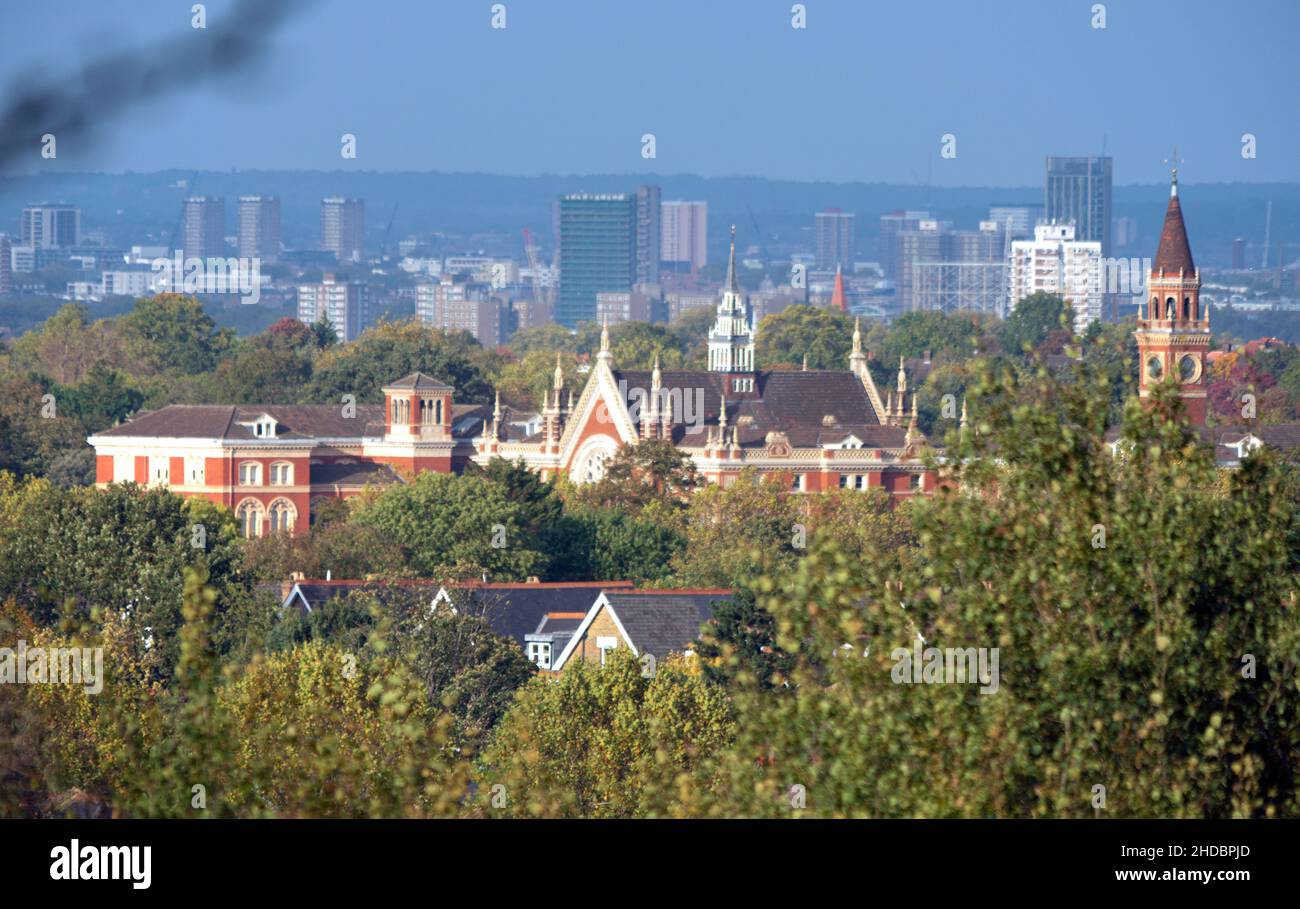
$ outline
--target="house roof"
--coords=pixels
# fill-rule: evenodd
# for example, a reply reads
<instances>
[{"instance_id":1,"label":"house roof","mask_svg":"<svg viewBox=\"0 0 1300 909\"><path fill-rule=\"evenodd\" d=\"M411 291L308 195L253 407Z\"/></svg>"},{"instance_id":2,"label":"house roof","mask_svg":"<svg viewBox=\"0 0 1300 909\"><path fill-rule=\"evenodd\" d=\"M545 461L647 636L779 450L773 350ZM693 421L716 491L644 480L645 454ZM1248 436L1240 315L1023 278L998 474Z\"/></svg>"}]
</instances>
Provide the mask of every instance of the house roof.
<instances>
[{"instance_id":1,"label":"house roof","mask_svg":"<svg viewBox=\"0 0 1300 909\"><path fill-rule=\"evenodd\" d=\"M730 600L732 595L730 589L677 591L667 590L632 591L608 591L604 596L638 654L649 653L661 660L672 653L683 653L698 638L701 627L712 618L714 602L721 600Z\"/></svg>"},{"instance_id":2,"label":"house roof","mask_svg":"<svg viewBox=\"0 0 1300 909\"><path fill-rule=\"evenodd\" d=\"M140 412L127 422L98 433L95 437L118 438L196 438L229 441L262 441L250 425L265 414L277 422L276 440L309 441L316 438L343 439L381 438L385 433L385 405L357 404L353 416L347 418L341 405L170 405L157 410ZM452 410L452 433L454 438L470 438L477 434L481 421L474 419L484 411L484 404L454 404Z\"/></svg>"},{"instance_id":3,"label":"house roof","mask_svg":"<svg viewBox=\"0 0 1300 909\"><path fill-rule=\"evenodd\" d=\"M451 603L459 611L484 616L494 632L523 644L527 635L535 632L550 613L581 613L584 617L602 591L631 590L635 585L630 581L615 581L587 582L519 583L486 584L469 582L444 588ZM555 625L548 625L548 631L554 629Z\"/></svg>"},{"instance_id":4,"label":"house roof","mask_svg":"<svg viewBox=\"0 0 1300 909\"><path fill-rule=\"evenodd\" d=\"M357 405L353 416L345 418L342 406L327 405L170 405L157 410L140 412L127 422L96 434L100 437L203 438L236 441L258 439L251 426L241 424L254 422L263 415L271 416L277 423L276 438L282 440L309 440L315 438L361 438L382 436L384 432L384 405Z\"/></svg>"},{"instance_id":5,"label":"house roof","mask_svg":"<svg viewBox=\"0 0 1300 909\"><path fill-rule=\"evenodd\" d=\"M734 392L729 381L737 375L701 370L662 370L660 387L669 393L680 392L673 396L674 441L688 447L703 447L707 433L718 426L724 390L727 404L727 425L736 429L737 443L743 447L765 448L769 432L784 432L793 447L819 447L839 441L851 433L869 447L900 448L904 446L905 428L881 426L862 381L848 370L760 371L754 374L754 392ZM633 403L634 389L650 390L652 373L645 371L614 370L614 380L624 383L629 408ZM702 393L702 414L698 413L696 402Z\"/></svg>"}]
</instances>

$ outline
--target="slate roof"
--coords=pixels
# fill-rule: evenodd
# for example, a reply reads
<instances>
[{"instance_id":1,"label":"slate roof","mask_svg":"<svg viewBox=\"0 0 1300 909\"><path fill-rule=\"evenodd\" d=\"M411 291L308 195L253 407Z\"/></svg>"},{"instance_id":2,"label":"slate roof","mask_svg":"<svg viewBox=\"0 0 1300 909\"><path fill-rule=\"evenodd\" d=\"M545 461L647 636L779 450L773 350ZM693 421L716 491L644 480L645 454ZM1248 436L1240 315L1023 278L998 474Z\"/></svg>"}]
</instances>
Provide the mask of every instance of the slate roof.
<instances>
[{"instance_id":1,"label":"slate roof","mask_svg":"<svg viewBox=\"0 0 1300 909\"><path fill-rule=\"evenodd\" d=\"M485 616L493 631L524 645L526 635L534 633L548 613L587 613L602 591L631 590L635 585L630 581L598 581L593 582L519 583L487 584L473 583L450 586L447 591L453 605L458 611Z\"/></svg>"},{"instance_id":2,"label":"slate roof","mask_svg":"<svg viewBox=\"0 0 1300 909\"><path fill-rule=\"evenodd\" d=\"M1162 269L1168 274L1177 275L1182 268L1188 276L1194 273L1195 269L1178 196L1171 196L1159 242L1157 253L1152 268L1156 274Z\"/></svg>"},{"instance_id":3,"label":"slate roof","mask_svg":"<svg viewBox=\"0 0 1300 909\"><path fill-rule=\"evenodd\" d=\"M259 440L252 427L239 424L253 422L263 415L270 415L277 423L276 440L307 441L318 438L345 439L381 438L385 431L385 413L383 404L357 404L354 417L344 417L342 406L329 405L170 405L157 410L140 412L128 421L94 435L101 437L196 438L233 441ZM477 434L481 421L461 427L462 418L478 416L485 405L459 404L452 407L453 437L470 438Z\"/></svg>"},{"instance_id":4,"label":"slate roof","mask_svg":"<svg viewBox=\"0 0 1300 909\"><path fill-rule=\"evenodd\" d=\"M96 434L102 437L211 438L236 441L257 439L251 426L243 426L240 422L253 422L263 415L270 415L277 423L276 439L309 441L314 438L357 438L382 436L384 431L384 405L357 405L354 417L343 417L343 407L331 405L170 405L157 410L140 412L127 422Z\"/></svg>"},{"instance_id":5,"label":"slate roof","mask_svg":"<svg viewBox=\"0 0 1300 909\"><path fill-rule=\"evenodd\" d=\"M906 428L881 426L860 379L848 370L766 371L754 372L755 391L735 394L729 381L737 375L699 370L662 370L661 386L665 391L680 390L680 397L674 397L674 442L689 447L703 447L707 432L717 428L724 387L727 401L727 426L736 428L737 442L744 448L763 448L769 431L784 432L793 447L817 447L838 442L852 433L868 447L903 448ZM651 389L651 372L614 370L614 379L625 383L628 405L642 398L633 389ZM703 421L694 409L699 389L703 390ZM703 426L693 431L692 423L703 422Z\"/></svg>"},{"instance_id":6,"label":"slate roof","mask_svg":"<svg viewBox=\"0 0 1300 909\"><path fill-rule=\"evenodd\" d=\"M384 386L386 388L410 389L415 390L437 390L452 391L452 386L421 372L417 371Z\"/></svg>"},{"instance_id":7,"label":"slate roof","mask_svg":"<svg viewBox=\"0 0 1300 909\"><path fill-rule=\"evenodd\" d=\"M651 654L661 660L672 653L683 653L699 636L701 627L713 617L713 602L731 599L732 591L723 589L682 592L666 591L606 591L606 599L638 652Z\"/></svg>"}]
</instances>

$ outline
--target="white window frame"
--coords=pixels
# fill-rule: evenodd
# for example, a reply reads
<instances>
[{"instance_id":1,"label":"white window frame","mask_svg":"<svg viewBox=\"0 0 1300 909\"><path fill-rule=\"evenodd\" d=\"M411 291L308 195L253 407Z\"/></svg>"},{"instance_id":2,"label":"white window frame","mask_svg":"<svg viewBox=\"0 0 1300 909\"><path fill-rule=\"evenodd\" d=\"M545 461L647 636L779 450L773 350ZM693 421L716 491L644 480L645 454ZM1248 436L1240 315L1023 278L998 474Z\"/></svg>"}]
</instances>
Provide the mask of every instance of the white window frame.
<instances>
[{"instance_id":1,"label":"white window frame","mask_svg":"<svg viewBox=\"0 0 1300 909\"><path fill-rule=\"evenodd\" d=\"M273 462L270 466L270 485L275 486L293 486L293 466L291 462L283 461L278 462Z\"/></svg>"},{"instance_id":2,"label":"white window frame","mask_svg":"<svg viewBox=\"0 0 1300 909\"><path fill-rule=\"evenodd\" d=\"M257 487L262 485L262 466L260 462L251 460L246 460L239 462L237 469L237 486L244 486ZM246 467L251 475L249 480L245 481L245 471Z\"/></svg>"},{"instance_id":3,"label":"white window frame","mask_svg":"<svg viewBox=\"0 0 1300 909\"><path fill-rule=\"evenodd\" d=\"M186 485L195 486L201 486L206 485L206 459L200 455L186 455L184 462L185 475L184 480Z\"/></svg>"}]
</instances>

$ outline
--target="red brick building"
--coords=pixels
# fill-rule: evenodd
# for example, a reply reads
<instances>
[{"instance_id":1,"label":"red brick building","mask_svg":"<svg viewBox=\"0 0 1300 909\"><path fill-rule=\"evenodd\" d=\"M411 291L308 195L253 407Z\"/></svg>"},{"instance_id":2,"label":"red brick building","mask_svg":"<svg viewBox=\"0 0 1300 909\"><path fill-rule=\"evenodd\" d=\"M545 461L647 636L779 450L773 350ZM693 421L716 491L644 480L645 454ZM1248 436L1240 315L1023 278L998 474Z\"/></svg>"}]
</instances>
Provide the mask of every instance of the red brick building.
<instances>
[{"instance_id":1,"label":"red brick building","mask_svg":"<svg viewBox=\"0 0 1300 909\"><path fill-rule=\"evenodd\" d=\"M233 510L246 537L272 532L303 532L320 499L354 496L368 485L392 483L423 470L456 471L475 454L472 438L482 429L486 407L453 404L451 387L419 372L385 386L383 405L361 405L345 401L337 405L175 405L141 413L125 423L92 436L88 441L96 450L96 484L131 481L148 486L166 486L182 496L202 496Z\"/></svg>"}]
</instances>

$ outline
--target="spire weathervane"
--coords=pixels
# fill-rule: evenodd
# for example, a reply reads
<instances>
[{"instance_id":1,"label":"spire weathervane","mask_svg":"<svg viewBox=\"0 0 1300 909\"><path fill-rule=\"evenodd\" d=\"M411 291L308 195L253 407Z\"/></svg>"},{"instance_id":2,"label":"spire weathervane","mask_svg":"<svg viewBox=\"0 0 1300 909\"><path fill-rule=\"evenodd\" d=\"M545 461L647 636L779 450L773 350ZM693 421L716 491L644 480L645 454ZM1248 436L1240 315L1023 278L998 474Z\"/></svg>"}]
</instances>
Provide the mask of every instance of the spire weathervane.
<instances>
[{"instance_id":1,"label":"spire weathervane","mask_svg":"<svg viewBox=\"0 0 1300 909\"><path fill-rule=\"evenodd\" d=\"M1178 157L1177 147L1174 146L1171 158L1164 159L1163 163L1171 164L1171 197L1177 197L1178 165L1184 161Z\"/></svg>"}]
</instances>

